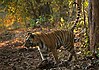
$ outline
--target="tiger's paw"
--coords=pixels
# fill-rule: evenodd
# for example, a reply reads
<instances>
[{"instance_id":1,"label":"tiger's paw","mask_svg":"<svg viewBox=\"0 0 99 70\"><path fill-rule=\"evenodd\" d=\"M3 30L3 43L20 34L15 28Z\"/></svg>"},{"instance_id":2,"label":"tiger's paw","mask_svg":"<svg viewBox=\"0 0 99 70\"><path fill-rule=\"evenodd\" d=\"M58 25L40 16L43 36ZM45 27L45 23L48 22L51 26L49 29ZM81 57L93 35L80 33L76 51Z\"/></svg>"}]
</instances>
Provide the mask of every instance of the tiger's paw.
<instances>
[{"instance_id":1,"label":"tiger's paw","mask_svg":"<svg viewBox=\"0 0 99 70\"><path fill-rule=\"evenodd\" d=\"M66 60L62 61L57 65L60 67L67 67L69 64L70 63Z\"/></svg>"},{"instance_id":2,"label":"tiger's paw","mask_svg":"<svg viewBox=\"0 0 99 70\"><path fill-rule=\"evenodd\" d=\"M44 60L38 64L36 68L39 69L47 69L54 68L55 64L52 60L44 59L46 60Z\"/></svg>"}]
</instances>

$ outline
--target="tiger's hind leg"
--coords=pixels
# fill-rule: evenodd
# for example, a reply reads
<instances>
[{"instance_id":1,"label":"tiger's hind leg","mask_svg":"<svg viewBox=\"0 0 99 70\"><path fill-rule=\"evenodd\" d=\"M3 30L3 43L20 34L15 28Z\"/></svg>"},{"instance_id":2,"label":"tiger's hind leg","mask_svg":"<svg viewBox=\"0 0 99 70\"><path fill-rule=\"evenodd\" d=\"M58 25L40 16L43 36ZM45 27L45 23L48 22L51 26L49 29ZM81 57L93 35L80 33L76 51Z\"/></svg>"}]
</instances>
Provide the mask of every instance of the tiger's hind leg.
<instances>
[{"instance_id":1,"label":"tiger's hind leg","mask_svg":"<svg viewBox=\"0 0 99 70\"><path fill-rule=\"evenodd\" d=\"M57 49L55 48L53 49L51 49L51 51L55 59L57 65L59 62L60 62L58 58L58 56Z\"/></svg>"},{"instance_id":2,"label":"tiger's hind leg","mask_svg":"<svg viewBox=\"0 0 99 70\"><path fill-rule=\"evenodd\" d=\"M73 55L75 59L75 62L77 60L77 56L75 50L72 51L74 52L71 52Z\"/></svg>"},{"instance_id":3,"label":"tiger's hind leg","mask_svg":"<svg viewBox=\"0 0 99 70\"><path fill-rule=\"evenodd\" d=\"M70 54L68 60L69 61L71 61L73 57L73 55L76 62L77 58L76 54L74 50L72 50L71 52L70 50Z\"/></svg>"},{"instance_id":4,"label":"tiger's hind leg","mask_svg":"<svg viewBox=\"0 0 99 70\"><path fill-rule=\"evenodd\" d=\"M65 47L68 52L70 52L68 59L68 61L71 61L74 55L75 60L76 62L77 58L76 53L74 49L74 48L73 44L72 46L69 46Z\"/></svg>"},{"instance_id":5,"label":"tiger's hind leg","mask_svg":"<svg viewBox=\"0 0 99 70\"><path fill-rule=\"evenodd\" d=\"M72 60L73 56L76 62L77 58L77 56L75 50L74 51L74 46L73 45L69 47L71 47L69 50L71 54L70 57L69 61L70 60Z\"/></svg>"}]
</instances>

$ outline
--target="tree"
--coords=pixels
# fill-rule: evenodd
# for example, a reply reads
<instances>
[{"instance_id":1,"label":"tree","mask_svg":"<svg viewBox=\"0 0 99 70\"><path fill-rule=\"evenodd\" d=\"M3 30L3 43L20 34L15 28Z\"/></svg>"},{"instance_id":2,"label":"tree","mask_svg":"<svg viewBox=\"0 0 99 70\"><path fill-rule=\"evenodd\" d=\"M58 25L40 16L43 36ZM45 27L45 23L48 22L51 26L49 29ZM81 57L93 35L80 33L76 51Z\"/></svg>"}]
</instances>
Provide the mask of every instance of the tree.
<instances>
[{"instance_id":1,"label":"tree","mask_svg":"<svg viewBox=\"0 0 99 70\"><path fill-rule=\"evenodd\" d=\"M99 0L92 0L92 4L94 8L93 11L94 13L93 18L94 16L95 28L95 37L97 38L96 41L96 47L98 47L99 45Z\"/></svg>"},{"instance_id":2,"label":"tree","mask_svg":"<svg viewBox=\"0 0 99 70\"><path fill-rule=\"evenodd\" d=\"M91 16L90 14L90 20L91 22L89 22L90 24L90 49L92 52L93 56L95 56L96 47L98 47L99 45L99 36L98 38L99 34L99 9L98 4L99 6L99 0L91 0L93 1L89 0L89 6L91 2L92 4L92 13L91 12L89 13L92 14L92 17L91 19ZM93 20L91 21L91 20L92 19ZM96 40L96 38L97 38L97 39Z\"/></svg>"}]
</instances>

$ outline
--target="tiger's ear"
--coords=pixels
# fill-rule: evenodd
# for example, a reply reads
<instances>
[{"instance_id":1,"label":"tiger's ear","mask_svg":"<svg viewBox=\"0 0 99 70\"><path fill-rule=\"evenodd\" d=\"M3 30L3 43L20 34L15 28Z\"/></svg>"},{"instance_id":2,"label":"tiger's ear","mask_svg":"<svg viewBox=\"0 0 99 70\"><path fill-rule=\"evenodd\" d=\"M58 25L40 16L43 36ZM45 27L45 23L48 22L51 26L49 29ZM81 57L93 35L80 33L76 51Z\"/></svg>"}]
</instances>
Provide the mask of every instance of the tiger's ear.
<instances>
[{"instance_id":1,"label":"tiger's ear","mask_svg":"<svg viewBox=\"0 0 99 70\"><path fill-rule=\"evenodd\" d=\"M32 38L34 38L35 35L30 32L27 34Z\"/></svg>"}]
</instances>

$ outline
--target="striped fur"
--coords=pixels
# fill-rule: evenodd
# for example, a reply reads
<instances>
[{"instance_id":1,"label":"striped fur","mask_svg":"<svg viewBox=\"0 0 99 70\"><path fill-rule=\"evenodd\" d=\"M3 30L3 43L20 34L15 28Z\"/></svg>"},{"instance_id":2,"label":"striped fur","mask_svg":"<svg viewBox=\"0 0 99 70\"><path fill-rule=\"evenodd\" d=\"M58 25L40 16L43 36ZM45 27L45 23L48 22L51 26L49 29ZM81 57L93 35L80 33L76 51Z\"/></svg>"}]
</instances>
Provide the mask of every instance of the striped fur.
<instances>
[{"instance_id":1,"label":"striped fur","mask_svg":"<svg viewBox=\"0 0 99 70\"><path fill-rule=\"evenodd\" d=\"M77 17L72 27L71 26L71 30L72 32L75 28L79 20L80 14L80 10L81 12L79 4L77 4L76 2L72 3L77 5L77 9L78 13L77 11Z\"/></svg>"},{"instance_id":2,"label":"striped fur","mask_svg":"<svg viewBox=\"0 0 99 70\"><path fill-rule=\"evenodd\" d=\"M28 38L25 43L26 48L27 47L28 47L32 46L31 47L35 46L39 46L41 49L45 47L44 46L48 47L53 54L54 57L57 63L58 63L59 60L58 59L57 49L58 49L62 46L64 46L66 49L67 50L71 53L69 60L71 60L71 57L74 56L75 58L76 59L77 59L76 56L74 49L74 42L73 44L74 35L72 31L62 30L56 30L51 32L45 33L40 32L38 33L29 33Z\"/></svg>"}]
</instances>

